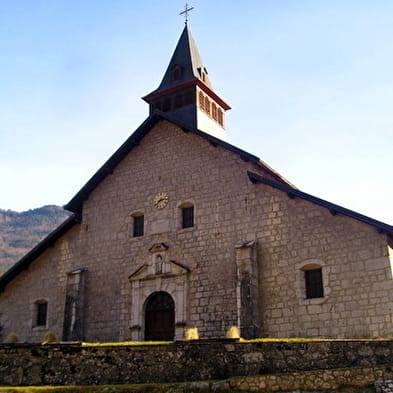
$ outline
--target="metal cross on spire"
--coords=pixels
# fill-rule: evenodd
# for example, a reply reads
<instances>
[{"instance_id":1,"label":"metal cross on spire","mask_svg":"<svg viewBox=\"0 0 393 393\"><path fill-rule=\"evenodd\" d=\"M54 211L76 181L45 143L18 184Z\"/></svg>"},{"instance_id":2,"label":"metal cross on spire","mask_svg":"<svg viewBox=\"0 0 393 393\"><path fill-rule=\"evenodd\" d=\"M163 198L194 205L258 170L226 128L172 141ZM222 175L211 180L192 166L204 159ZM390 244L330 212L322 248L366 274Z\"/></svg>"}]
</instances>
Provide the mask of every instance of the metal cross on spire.
<instances>
[{"instance_id":1,"label":"metal cross on spire","mask_svg":"<svg viewBox=\"0 0 393 393\"><path fill-rule=\"evenodd\" d=\"M185 19L185 23L187 26L188 19L188 15L190 11L194 9L194 7L191 7L187 4L189 3L186 3L183 11L178 14L180 15L184 15Z\"/></svg>"}]
</instances>

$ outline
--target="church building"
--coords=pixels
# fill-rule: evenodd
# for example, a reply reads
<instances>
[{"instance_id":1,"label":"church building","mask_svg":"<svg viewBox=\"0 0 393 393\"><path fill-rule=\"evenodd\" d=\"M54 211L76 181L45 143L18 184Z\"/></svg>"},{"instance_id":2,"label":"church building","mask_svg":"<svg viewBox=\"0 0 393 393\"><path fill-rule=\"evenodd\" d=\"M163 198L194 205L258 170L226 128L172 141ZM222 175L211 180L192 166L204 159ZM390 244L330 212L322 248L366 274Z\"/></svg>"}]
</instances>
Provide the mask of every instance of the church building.
<instances>
[{"instance_id":1,"label":"church building","mask_svg":"<svg viewBox=\"0 0 393 393\"><path fill-rule=\"evenodd\" d=\"M64 208L73 214L4 274L0 279L0 326L3 340L13 332L26 342L40 342L46 333L53 332L61 341L121 341L180 340L186 327L197 327L201 338L223 338L229 326L239 326L243 338L272 337L376 338L393 336L393 291L392 268L393 227L340 206L301 191L257 157L225 141L225 113L231 108L213 88L208 71L186 24L161 82L157 89L142 98L149 106L149 116L90 179Z\"/></svg>"}]
</instances>

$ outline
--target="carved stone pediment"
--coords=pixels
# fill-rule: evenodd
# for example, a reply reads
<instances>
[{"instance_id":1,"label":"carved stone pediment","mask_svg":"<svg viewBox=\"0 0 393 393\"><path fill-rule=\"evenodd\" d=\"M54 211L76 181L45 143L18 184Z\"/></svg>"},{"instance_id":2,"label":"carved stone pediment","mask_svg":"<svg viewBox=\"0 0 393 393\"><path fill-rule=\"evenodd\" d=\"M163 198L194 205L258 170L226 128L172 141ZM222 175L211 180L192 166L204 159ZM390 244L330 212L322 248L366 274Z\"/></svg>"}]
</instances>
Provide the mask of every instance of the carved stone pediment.
<instances>
[{"instance_id":1,"label":"carved stone pediment","mask_svg":"<svg viewBox=\"0 0 393 393\"><path fill-rule=\"evenodd\" d=\"M149 248L149 252L152 253L162 252L166 251L169 247L164 243L155 243Z\"/></svg>"},{"instance_id":2,"label":"carved stone pediment","mask_svg":"<svg viewBox=\"0 0 393 393\"><path fill-rule=\"evenodd\" d=\"M146 275L146 273L148 269L148 265L144 264L143 264L130 275L129 274L128 278L131 282L131 280L139 279L140 276Z\"/></svg>"},{"instance_id":3,"label":"carved stone pediment","mask_svg":"<svg viewBox=\"0 0 393 393\"><path fill-rule=\"evenodd\" d=\"M128 278L130 282L134 281L149 280L153 280L157 278L164 278L162 279L173 277L184 275L190 272L191 270L189 267L181 263L172 260L165 263L167 264L166 268L162 272L158 273L153 272L150 266L146 264L142 265L131 274Z\"/></svg>"},{"instance_id":4,"label":"carved stone pediment","mask_svg":"<svg viewBox=\"0 0 393 393\"><path fill-rule=\"evenodd\" d=\"M255 245L255 241L253 240L249 241L245 241L237 243L235 246L236 249L243 248L249 248L254 246Z\"/></svg>"}]
</instances>

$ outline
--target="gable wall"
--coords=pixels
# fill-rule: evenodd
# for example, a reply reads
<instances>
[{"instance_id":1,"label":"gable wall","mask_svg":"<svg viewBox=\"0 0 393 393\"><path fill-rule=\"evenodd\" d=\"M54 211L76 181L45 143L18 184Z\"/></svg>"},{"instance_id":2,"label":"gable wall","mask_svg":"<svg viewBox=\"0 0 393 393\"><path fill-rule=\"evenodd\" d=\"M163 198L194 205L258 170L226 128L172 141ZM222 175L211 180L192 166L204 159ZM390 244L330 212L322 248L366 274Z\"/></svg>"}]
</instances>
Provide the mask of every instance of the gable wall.
<instances>
[{"instance_id":1,"label":"gable wall","mask_svg":"<svg viewBox=\"0 0 393 393\"><path fill-rule=\"evenodd\" d=\"M84 204L82 223L75 227L12 282L0 296L1 322L6 326L4 336L13 330L27 341L39 341L47 330L53 331L61 338L64 310L66 278L68 272L82 268L86 268L85 340L90 341L113 341L143 338L143 305L150 291L166 290L176 301L176 322L198 327L202 338L223 337L229 326L238 324L238 297L235 244L255 240L259 275L260 312L262 319L262 335L272 337L353 337L384 336L392 334L391 305L393 291L386 239L373 228L347 217L333 216L326 209L300 199L290 199L285 193L265 185L253 185L248 178L246 170L259 171L253 164L245 162L237 155L218 147L191 133L185 133L171 123L161 122L155 126L133 150L95 190ZM162 254L167 265L173 261L187 266L192 272L175 277L155 276L147 281L129 281L128 277L145 264L151 273L154 255L148 250L156 243L163 243L169 248ZM305 300L301 267L308 263L319 263L323 268L326 296L322 299ZM31 331L34 299L49 297L49 327ZM190 201L195 207L195 224L193 228L181 229L179 204ZM145 233L144 237L132 238L132 214L141 211L145 216ZM152 206L152 199L159 191L169 194L169 205L160 211ZM134 284L146 287L139 299L135 298ZM138 319L130 310L140 309ZM130 327L138 325L140 330L132 331Z\"/></svg>"},{"instance_id":2,"label":"gable wall","mask_svg":"<svg viewBox=\"0 0 393 393\"><path fill-rule=\"evenodd\" d=\"M155 127L141 142L96 189L84 204L82 224L77 226L33 263L26 273L22 273L11 283L0 296L3 318L8 326L4 333L5 338L9 332L16 332L22 340L39 341L47 330L54 331L61 338L64 310L66 277L68 272L82 268L86 269L85 339L89 341L113 341L132 338L129 328L133 323L131 312L132 304L131 285L127 277L144 264L152 264L152 254L148 251L153 244L164 242L169 248L165 256L166 262L172 260L187 266L192 271L187 276L188 295L186 299L184 320L175 320L199 327L202 337L222 336L230 325L236 324L236 295L235 244L245 236L244 230L238 233L234 222L240 222L246 208L245 197L251 185L246 175L247 170L255 170L252 164L243 162L239 156L218 147L214 147L207 141L190 133L185 133L170 123L162 122ZM33 314L32 303L39 298L48 299L49 324L47 329L41 328L31 329ZM187 229L180 229L180 210L178 206L183 202L192 202L195 206L195 227ZM143 212L146 219L146 233L142 238L132 238L132 213L138 211ZM162 190L169 194L169 204L164 210L157 210L152 205L153 196ZM170 289L169 281L161 278L154 281L157 290Z\"/></svg>"},{"instance_id":3,"label":"gable wall","mask_svg":"<svg viewBox=\"0 0 393 393\"><path fill-rule=\"evenodd\" d=\"M189 294L186 319L188 326L198 326L202 337L222 336L230 325L237 324L235 243L252 240L257 240L263 334L272 337L300 336L349 337L374 337L392 334L392 328L390 303L393 291L385 237L377 233L374 228L347 217L332 216L327 209L300 199L292 200L283 193L270 187L252 185L244 174L247 169L255 170L251 164L244 163L238 156L211 145L201 138L183 132L168 123L163 123L145 137L140 146L117 168L117 173L101 187L108 187L107 192L96 192L85 205L86 223L97 226L97 232L119 242L118 249L108 247L107 260L113 260L114 271L121 276L119 301L115 312L120 318L120 336L123 340L131 337L127 329L133 322L129 312L131 308L130 285L125 278L143 264L152 264L151 256L147 251L154 243L163 242L169 246L168 258L184 264L192 269L189 279ZM323 267L326 295L324 299L305 300L302 265L317 262ZM196 211L196 227L190 230L179 230L178 204L188 201L194 202ZM142 238L134 239L130 237L132 219L127 215L136 211L144 212L146 219L146 235ZM151 204L153 196L160 191L169 193L170 203L164 210L158 211ZM93 220L113 201L102 231L98 230L101 224ZM113 291L108 283L108 297Z\"/></svg>"},{"instance_id":4,"label":"gable wall","mask_svg":"<svg viewBox=\"0 0 393 393\"><path fill-rule=\"evenodd\" d=\"M255 231L258 242L258 256L261 286L260 290L263 314L263 335L271 337L385 337L392 335L392 300L393 288L386 236L378 233L375 228L344 216L332 216L329 210L298 198L290 199L285 193L264 185L257 185L256 190L256 203L253 207L258 226ZM300 269L309 264L319 264L322 268L325 298L305 299L304 272Z\"/></svg>"},{"instance_id":5,"label":"gable wall","mask_svg":"<svg viewBox=\"0 0 393 393\"><path fill-rule=\"evenodd\" d=\"M234 245L246 235L238 232L236 222L240 222L244 214L244 196L251 185L245 171L253 169L251 164L243 162L240 157L219 147L213 147L209 142L191 133L185 133L170 123L162 122L152 129L136 148L117 166L113 174L107 177L90 196L84 205L82 227L89 229L81 234L81 242L86 245L84 264L88 268L89 285L87 295L89 299L87 314L88 323L86 335L91 340L131 339L129 327L137 324L129 313L132 307L131 288L128 276L144 264L152 264L152 254L148 251L152 245L162 242L169 247L165 255L166 262L173 260L189 267L193 271L187 276L188 293L185 320L175 320L199 327L201 335L205 337L224 335L227 328L236 323L236 274L234 257L235 253ZM195 228L181 229L179 204L191 201L195 207ZM145 237L132 238L132 220L131 213L142 212L145 216ZM164 210L158 210L152 206L152 198L159 192L166 192L169 196L169 204ZM170 280L156 279L155 283L157 290L177 291L169 285ZM142 313L144 297L139 305ZM171 293L175 298L179 294Z\"/></svg>"}]
</instances>

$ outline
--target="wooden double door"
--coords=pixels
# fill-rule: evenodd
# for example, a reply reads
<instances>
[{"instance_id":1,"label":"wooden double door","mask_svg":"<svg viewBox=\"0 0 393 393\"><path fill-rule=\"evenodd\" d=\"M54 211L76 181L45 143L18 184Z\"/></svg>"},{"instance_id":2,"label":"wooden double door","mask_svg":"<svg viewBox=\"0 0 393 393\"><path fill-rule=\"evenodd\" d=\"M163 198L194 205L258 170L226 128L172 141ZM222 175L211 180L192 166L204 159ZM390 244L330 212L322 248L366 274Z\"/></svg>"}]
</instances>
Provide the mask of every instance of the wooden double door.
<instances>
[{"instance_id":1,"label":"wooden double door","mask_svg":"<svg viewBox=\"0 0 393 393\"><path fill-rule=\"evenodd\" d=\"M156 292L150 296L147 300L145 308L145 341L171 341L174 339L175 329L175 305L171 296L165 292Z\"/></svg>"}]
</instances>

